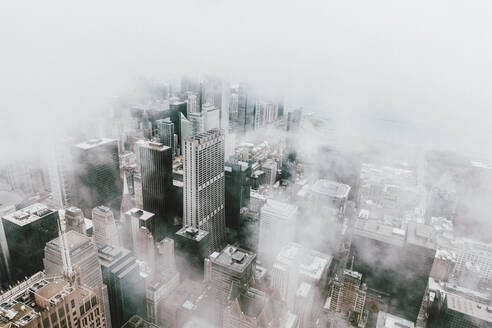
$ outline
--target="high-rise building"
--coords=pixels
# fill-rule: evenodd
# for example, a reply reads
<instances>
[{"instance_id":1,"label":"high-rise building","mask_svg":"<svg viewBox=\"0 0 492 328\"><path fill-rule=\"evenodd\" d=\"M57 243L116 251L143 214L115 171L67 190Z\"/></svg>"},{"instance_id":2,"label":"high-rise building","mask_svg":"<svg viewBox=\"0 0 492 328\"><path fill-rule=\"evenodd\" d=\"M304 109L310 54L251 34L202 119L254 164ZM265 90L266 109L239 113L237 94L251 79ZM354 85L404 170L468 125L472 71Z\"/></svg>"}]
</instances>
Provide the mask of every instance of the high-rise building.
<instances>
[{"instance_id":1,"label":"high-rise building","mask_svg":"<svg viewBox=\"0 0 492 328\"><path fill-rule=\"evenodd\" d=\"M218 129L219 129L221 125L220 116L220 109L213 105L209 104L204 104L202 107L202 112L205 118L205 130Z\"/></svg>"},{"instance_id":2,"label":"high-rise building","mask_svg":"<svg viewBox=\"0 0 492 328\"><path fill-rule=\"evenodd\" d=\"M63 238L59 237L48 242L44 248L44 259L41 257L44 264L45 272L49 275L54 275L64 273L66 264L64 262L63 253L67 252L72 271L77 272L79 276L80 283L90 288L96 289L100 300L101 300L102 308L106 324L106 327L111 327L111 319L108 295L107 286L103 283L101 267L98 260L98 254L96 246L89 237L74 231L69 231L65 233ZM67 249L62 245L66 245Z\"/></svg>"},{"instance_id":3,"label":"high-rise building","mask_svg":"<svg viewBox=\"0 0 492 328\"><path fill-rule=\"evenodd\" d=\"M92 219L94 230L94 240L97 247L100 248L107 244L112 245L120 245L119 241L118 232L114 218L113 214L110 208L103 206L99 206L94 208L92 212Z\"/></svg>"},{"instance_id":4,"label":"high-rise building","mask_svg":"<svg viewBox=\"0 0 492 328\"><path fill-rule=\"evenodd\" d=\"M329 308L333 311L341 312L347 315L351 322L357 325L362 321L362 317L366 296L366 285L361 283L362 279L362 275L358 272L346 269L343 272L342 277L336 277L333 283L331 291Z\"/></svg>"},{"instance_id":5,"label":"high-rise building","mask_svg":"<svg viewBox=\"0 0 492 328\"><path fill-rule=\"evenodd\" d=\"M247 291L239 294L224 309L223 323L222 328L233 328L238 327L251 328L268 327L273 318L271 311L271 307L269 303L269 298L265 292L249 287Z\"/></svg>"},{"instance_id":6,"label":"high-rise building","mask_svg":"<svg viewBox=\"0 0 492 328\"><path fill-rule=\"evenodd\" d=\"M91 210L97 206L104 205L110 208L117 213L120 209L123 185L120 179L120 172L117 140L113 139L101 138L103 139L95 139L78 144L73 149L74 182L72 195L74 196L73 204L81 209L87 217L91 215Z\"/></svg>"},{"instance_id":7,"label":"high-rise building","mask_svg":"<svg viewBox=\"0 0 492 328\"><path fill-rule=\"evenodd\" d=\"M82 211L78 208L74 206L70 206L65 209L65 217L66 231L68 231L72 230L78 232L82 234L86 234L86 231L85 218Z\"/></svg>"},{"instance_id":8,"label":"high-rise building","mask_svg":"<svg viewBox=\"0 0 492 328\"><path fill-rule=\"evenodd\" d=\"M144 269L150 273L154 271L155 260L155 256L154 239L151 233L148 229L141 225L137 231L135 236L134 249L134 253L137 258L145 263L146 269Z\"/></svg>"},{"instance_id":9,"label":"high-rise building","mask_svg":"<svg viewBox=\"0 0 492 328\"><path fill-rule=\"evenodd\" d=\"M183 225L192 227L208 231L210 235L210 251L220 250L225 242L225 225L224 192L225 183L224 170L224 136L222 130L214 129L194 136L185 141L184 164L184 178Z\"/></svg>"},{"instance_id":10,"label":"high-rise building","mask_svg":"<svg viewBox=\"0 0 492 328\"><path fill-rule=\"evenodd\" d=\"M7 268L13 281L18 281L43 269L43 250L46 243L58 236L59 219L58 212L40 203L36 203L17 211L1 217L6 240L2 244L9 250L5 257L8 261Z\"/></svg>"},{"instance_id":11,"label":"high-rise building","mask_svg":"<svg viewBox=\"0 0 492 328\"><path fill-rule=\"evenodd\" d=\"M8 247L5 234L2 223L0 221L0 291L6 288L11 278L9 265L10 261Z\"/></svg>"},{"instance_id":12,"label":"high-rise building","mask_svg":"<svg viewBox=\"0 0 492 328\"><path fill-rule=\"evenodd\" d=\"M262 166L262 170L265 174L265 178L266 184L272 185L276 182L277 172L278 167L277 162L276 162L272 160L267 160Z\"/></svg>"},{"instance_id":13,"label":"high-rise building","mask_svg":"<svg viewBox=\"0 0 492 328\"><path fill-rule=\"evenodd\" d=\"M297 315L299 320L299 328L311 327L312 325L311 321L313 312L312 310L314 299L314 290L313 286L307 283L303 282L299 284L299 285L295 294L295 298L294 311Z\"/></svg>"},{"instance_id":14,"label":"high-rise building","mask_svg":"<svg viewBox=\"0 0 492 328\"><path fill-rule=\"evenodd\" d=\"M136 235L140 227L144 227L148 229L148 231L154 231L154 214L137 208L133 208L126 212L123 218L123 223L122 221L123 228L122 245L127 248L131 250L135 250Z\"/></svg>"},{"instance_id":15,"label":"high-rise building","mask_svg":"<svg viewBox=\"0 0 492 328\"><path fill-rule=\"evenodd\" d=\"M77 283L73 279L62 276L47 277L43 272L39 272L0 295L0 327L13 327L24 328L41 327L45 328L68 327L87 327L102 328L107 327L103 316L100 298L93 290Z\"/></svg>"},{"instance_id":16,"label":"high-rise building","mask_svg":"<svg viewBox=\"0 0 492 328\"><path fill-rule=\"evenodd\" d=\"M140 316L138 315L133 315L123 326L122 324L121 328L160 328L160 326L152 323L145 320Z\"/></svg>"},{"instance_id":17,"label":"high-rise building","mask_svg":"<svg viewBox=\"0 0 492 328\"><path fill-rule=\"evenodd\" d=\"M206 130L207 123L207 112L195 112L190 114L188 118L190 122L192 127L192 131L191 135L193 136L202 133Z\"/></svg>"},{"instance_id":18,"label":"high-rise building","mask_svg":"<svg viewBox=\"0 0 492 328\"><path fill-rule=\"evenodd\" d=\"M144 302L145 294L145 283L144 278L140 276L139 266L129 250L116 246L107 245L98 250L99 261L102 271L103 282L107 286L111 315L111 319L113 327L121 327L134 314L145 316L145 310Z\"/></svg>"},{"instance_id":19,"label":"high-rise building","mask_svg":"<svg viewBox=\"0 0 492 328\"><path fill-rule=\"evenodd\" d=\"M179 271L188 271L190 275L201 276L203 272L203 261L209 254L209 238L210 234L206 231L187 226L184 226L183 228L177 231L175 236L177 256L186 260L179 263L186 263L186 267L181 267Z\"/></svg>"},{"instance_id":20,"label":"high-rise building","mask_svg":"<svg viewBox=\"0 0 492 328\"><path fill-rule=\"evenodd\" d=\"M226 162L224 167L225 177L225 207L226 225L228 232L228 237L237 237L241 230L241 209L249 206L250 198L250 186L251 164L243 161L237 161L233 162Z\"/></svg>"},{"instance_id":21,"label":"high-rise building","mask_svg":"<svg viewBox=\"0 0 492 328\"><path fill-rule=\"evenodd\" d=\"M302 116L302 109L297 109L287 113L287 131L292 132L296 132L300 129L300 125Z\"/></svg>"},{"instance_id":22,"label":"high-rise building","mask_svg":"<svg viewBox=\"0 0 492 328\"><path fill-rule=\"evenodd\" d=\"M172 159L174 160L176 150L175 146L175 142L174 136L175 134L174 123L168 118L164 119L158 120L156 122L158 131L159 139L160 143L166 146L171 148Z\"/></svg>"},{"instance_id":23,"label":"high-rise building","mask_svg":"<svg viewBox=\"0 0 492 328\"><path fill-rule=\"evenodd\" d=\"M158 143L142 141L139 141L138 151L139 155L142 179L143 209L155 214L154 231L152 231L155 239L160 240L165 234L170 225L167 221L167 215L166 210L169 205L167 204L171 196L172 180L172 161L171 148Z\"/></svg>"},{"instance_id":24,"label":"high-rise building","mask_svg":"<svg viewBox=\"0 0 492 328\"><path fill-rule=\"evenodd\" d=\"M294 241L296 221L298 209L297 206L269 199L261 209L260 230L258 252L259 258L268 262L273 260L280 250L282 246L290 242Z\"/></svg>"},{"instance_id":25,"label":"high-rise building","mask_svg":"<svg viewBox=\"0 0 492 328\"><path fill-rule=\"evenodd\" d=\"M198 111L200 111L199 107L198 98L195 94L189 94L187 100L187 115L185 116L189 117L190 113L200 112Z\"/></svg>"},{"instance_id":26,"label":"high-rise building","mask_svg":"<svg viewBox=\"0 0 492 328\"><path fill-rule=\"evenodd\" d=\"M180 125L181 133L180 146L180 152L182 155L184 146L184 141L193 135L193 125L185 116L181 114L180 117Z\"/></svg>"},{"instance_id":27,"label":"high-rise building","mask_svg":"<svg viewBox=\"0 0 492 328\"><path fill-rule=\"evenodd\" d=\"M220 252L215 252L210 255L211 267L211 280L213 292L216 302L225 305L230 297L233 290L237 289L242 292L246 292L252 280L255 270L256 258L256 254L230 245L228 245Z\"/></svg>"}]
</instances>

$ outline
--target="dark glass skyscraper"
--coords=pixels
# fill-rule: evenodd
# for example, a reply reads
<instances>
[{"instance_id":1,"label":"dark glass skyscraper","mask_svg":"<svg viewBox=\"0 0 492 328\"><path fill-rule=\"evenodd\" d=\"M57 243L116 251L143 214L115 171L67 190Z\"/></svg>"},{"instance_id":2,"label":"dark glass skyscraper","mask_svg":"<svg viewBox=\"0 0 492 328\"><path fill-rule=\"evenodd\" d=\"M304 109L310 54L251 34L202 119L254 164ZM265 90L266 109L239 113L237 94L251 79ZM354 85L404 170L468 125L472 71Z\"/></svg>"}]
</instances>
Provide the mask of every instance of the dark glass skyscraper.
<instances>
[{"instance_id":1,"label":"dark glass skyscraper","mask_svg":"<svg viewBox=\"0 0 492 328\"><path fill-rule=\"evenodd\" d=\"M160 120L156 120L158 132L159 138L160 143L171 148L172 156L173 160L174 158L175 153L174 136L175 132L174 123L168 118Z\"/></svg>"},{"instance_id":2,"label":"dark glass skyscraper","mask_svg":"<svg viewBox=\"0 0 492 328\"><path fill-rule=\"evenodd\" d=\"M45 244L58 236L58 211L48 208L45 204L36 203L32 205L2 217L2 222L5 233L9 256L8 257L10 264L8 267L13 281L22 280L25 276L30 276L39 271L43 271L43 257Z\"/></svg>"},{"instance_id":3,"label":"dark glass skyscraper","mask_svg":"<svg viewBox=\"0 0 492 328\"><path fill-rule=\"evenodd\" d=\"M102 138L88 141L76 145L73 150L74 182L73 186L74 204L82 210L86 217L90 217L93 208L102 205L109 207L115 213L119 213L122 198L123 186L120 177L120 173L117 140L113 139Z\"/></svg>"},{"instance_id":4,"label":"dark glass skyscraper","mask_svg":"<svg viewBox=\"0 0 492 328\"><path fill-rule=\"evenodd\" d=\"M155 223L155 231L154 240L160 240L165 235L166 229L170 224L167 223L166 209L168 205L167 203L171 196L172 180L172 161L171 148L158 143L145 141L138 141L138 154L141 168L142 186L143 208L144 210L155 214L156 218Z\"/></svg>"},{"instance_id":5,"label":"dark glass skyscraper","mask_svg":"<svg viewBox=\"0 0 492 328\"><path fill-rule=\"evenodd\" d=\"M225 162L225 207L226 225L228 233L228 237L237 237L237 235L241 229L240 224L240 220L241 208L248 207L250 198L250 186L251 166L249 163L242 161L237 161L233 162Z\"/></svg>"}]
</instances>

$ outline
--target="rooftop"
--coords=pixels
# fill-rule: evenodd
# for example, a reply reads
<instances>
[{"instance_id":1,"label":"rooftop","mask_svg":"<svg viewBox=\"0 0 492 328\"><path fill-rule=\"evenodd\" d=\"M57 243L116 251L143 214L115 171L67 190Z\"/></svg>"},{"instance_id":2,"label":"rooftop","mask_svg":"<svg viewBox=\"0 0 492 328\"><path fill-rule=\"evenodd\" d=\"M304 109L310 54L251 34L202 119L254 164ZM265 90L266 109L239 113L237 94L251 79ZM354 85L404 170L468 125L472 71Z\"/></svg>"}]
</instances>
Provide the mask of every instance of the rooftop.
<instances>
[{"instance_id":1,"label":"rooftop","mask_svg":"<svg viewBox=\"0 0 492 328\"><path fill-rule=\"evenodd\" d=\"M91 239L87 236L75 231L72 230L65 233L65 237L67 245L68 245L69 251L72 251L77 249L81 247L82 245L87 244L91 242ZM58 238L52 240L47 243L47 247L52 247L58 249L59 249L61 245L60 237L56 237Z\"/></svg>"},{"instance_id":2,"label":"rooftop","mask_svg":"<svg viewBox=\"0 0 492 328\"><path fill-rule=\"evenodd\" d=\"M397 246L403 247L405 244L405 239L406 231L383 223L382 223L377 220L365 220L357 219L355 225L355 231L354 231L356 235L372 239L378 241L383 242Z\"/></svg>"},{"instance_id":3,"label":"rooftop","mask_svg":"<svg viewBox=\"0 0 492 328\"><path fill-rule=\"evenodd\" d=\"M184 227L177 231L176 234L185 238L197 241L201 240L209 234L206 230L202 230L188 226L184 226Z\"/></svg>"},{"instance_id":4,"label":"rooftop","mask_svg":"<svg viewBox=\"0 0 492 328\"><path fill-rule=\"evenodd\" d=\"M294 205L288 203L284 203L276 200L268 199L265 204L261 209L262 213L267 213L272 214L280 218L285 219L289 219L296 216L297 211L298 207Z\"/></svg>"},{"instance_id":5,"label":"rooftop","mask_svg":"<svg viewBox=\"0 0 492 328\"><path fill-rule=\"evenodd\" d=\"M347 198L350 191L351 187L345 184L340 183L333 181L322 179L318 179L314 184L311 189L314 193L329 197L340 199Z\"/></svg>"},{"instance_id":6,"label":"rooftop","mask_svg":"<svg viewBox=\"0 0 492 328\"><path fill-rule=\"evenodd\" d=\"M461 313L465 314L474 318L476 318L487 322L492 323L492 307L487 305L482 304L468 299L462 296L450 293L446 294L448 309Z\"/></svg>"},{"instance_id":7,"label":"rooftop","mask_svg":"<svg viewBox=\"0 0 492 328\"><path fill-rule=\"evenodd\" d=\"M313 287L309 284L305 282L302 282L299 286L296 292L296 296L307 297L310 292L312 288Z\"/></svg>"},{"instance_id":8,"label":"rooftop","mask_svg":"<svg viewBox=\"0 0 492 328\"><path fill-rule=\"evenodd\" d=\"M39 203L35 203L20 210L8 214L2 217L7 220L15 224L20 226L24 226L31 223L36 221L56 211L43 204Z\"/></svg>"},{"instance_id":9,"label":"rooftop","mask_svg":"<svg viewBox=\"0 0 492 328\"><path fill-rule=\"evenodd\" d=\"M83 142L82 142L74 146L76 147L84 150L88 150L94 148L95 148L102 145L118 141L115 139L104 138L100 138L98 139L93 139Z\"/></svg>"},{"instance_id":10,"label":"rooftop","mask_svg":"<svg viewBox=\"0 0 492 328\"><path fill-rule=\"evenodd\" d=\"M212 129L207 131L206 131L193 136L188 139L187 141L192 142L196 142L201 143L206 142L218 137L223 136L223 131L219 129Z\"/></svg>"},{"instance_id":11,"label":"rooftop","mask_svg":"<svg viewBox=\"0 0 492 328\"><path fill-rule=\"evenodd\" d=\"M170 149L170 147L164 145L158 142L144 140L140 140L136 143L138 146L139 147L143 147L159 151L164 151L168 149Z\"/></svg>"},{"instance_id":12,"label":"rooftop","mask_svg":"<svg viewBox=\"0 0 492 328\"><path fill-rule=\"evenodd\" d=\"M376 328L414 328L415 326L413 322L407 320L388 313L381 311L379 311L377 319Z\"/></svg>"},{"instance_id":13,"label":"rooftop","mask_svg":"<svg viewBox=\"0 0 492 328\"><path fill-rule=\"evenodd\" d=\"M277 256L276 259L277 264L282 263L282 264L291 265L296 262L299 266L299 273L310 280L319 281L322 277L322 275L325 270L330 264L332 260L332 256L318 252L314 250L306 248L299 244L293 243L289 243L283 247Z\"/></svg>"},{"instance_id":14,"label":"rooftop","mask_svg":"<svg viewBox=\"0 0 492 328\"><path fill-rule=\"evenodd\" d=\"M227 267L235 271L241 272L248 266L253 262L256 257L255 253L235 247L235 246L228 245L219 253L211 254L210 258L212 263Z\"/></svg>"},{"instance_id":15,"label":"rooftop","mask_svg":"<svg viewBox=\"0 0 492 328\"><path fill-rule=\"evenodd\" d=\"M430 249L436 249L436 240L435 231L433 227L422 223L417 223L412 221L408 223L407 230L407 242L410 244Z\"/></svg>"},{"instance_id":16,"label":"rooftop","mask_svg":"<svg viewBox=\"0 0 492 328\"><path fill-rule=\"evenodd\" d=\"M128 211L125 214L131 217L133 217L137 218L142 221L146 221L155 216L154 215L154 214L150 212L137 208L133 208Z\"/></svg>"}]
</instances>

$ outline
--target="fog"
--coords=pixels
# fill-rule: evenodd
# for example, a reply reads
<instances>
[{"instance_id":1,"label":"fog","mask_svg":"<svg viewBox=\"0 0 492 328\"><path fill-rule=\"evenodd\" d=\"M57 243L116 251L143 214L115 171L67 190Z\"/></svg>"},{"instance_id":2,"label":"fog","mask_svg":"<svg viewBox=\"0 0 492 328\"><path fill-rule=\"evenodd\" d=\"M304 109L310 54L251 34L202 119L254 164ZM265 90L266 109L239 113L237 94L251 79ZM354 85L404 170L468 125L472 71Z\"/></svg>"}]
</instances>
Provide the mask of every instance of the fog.
<instances>
[{"instance_id":1,"label":"fog","mask_svg":"<svg viewBox=\"0 0 492 328\"><path fill-rule=\"evenodd\" d=\"M2 42L0 57L1 159L24 154L44 137L58 131L80 128L111 108L114 99L139 94L143 80L178 82L181 74L213 73L229 80L249 82L264 94L284 97L287 104L298 105L336 120L334 126L354 140L375 136L383 129L379 125L381 119L394 131L408 130L405 141L462 151L481 158L489 156L492 94L487 91L491 75L492 26L489 15L492 5L487 1L424 1L401 2L387 1L312 1L302 2L268 1L184 1L124 1L88 2L73 4L60 1L33 1L5 2L0 5L0 34Z\"/></svg>"}]
</instances>

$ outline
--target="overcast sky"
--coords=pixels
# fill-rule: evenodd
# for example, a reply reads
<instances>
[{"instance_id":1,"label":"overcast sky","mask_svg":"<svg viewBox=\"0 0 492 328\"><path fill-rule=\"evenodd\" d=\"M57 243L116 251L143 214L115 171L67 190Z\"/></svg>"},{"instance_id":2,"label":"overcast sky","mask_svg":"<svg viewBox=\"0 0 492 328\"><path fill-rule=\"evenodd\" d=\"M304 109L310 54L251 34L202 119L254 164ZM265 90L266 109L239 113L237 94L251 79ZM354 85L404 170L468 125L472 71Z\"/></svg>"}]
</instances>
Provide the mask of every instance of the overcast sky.
<instances>
[{"instance_id":1,"label":"overcast sky","mask_svg":"<svg viewBox=\"0 0 492 328\"><path fill-rule=\"evenodd\" d=\"M275 1L256 0L240 1L85 1L77 3L62 1L2 1L0 6L0 96L2 157L30 145L56 126L71 124L107 109L113 98L135 90L139 78L145 77L159 80L178 79L182 73L215 73L235 81L242 80L251 82L272 95L284 95L289 103L304 105L307 111L316 111L330 117L336 117L344 129L362 131L361 124L370 124L375 117L414 124L428 140L442 142L445 147L487 155L492 143L492 1L422 1L368 0Z\"/></svg>"}]
</instances>

